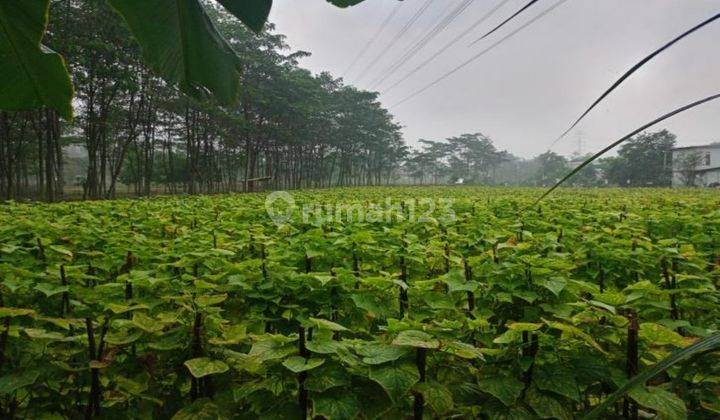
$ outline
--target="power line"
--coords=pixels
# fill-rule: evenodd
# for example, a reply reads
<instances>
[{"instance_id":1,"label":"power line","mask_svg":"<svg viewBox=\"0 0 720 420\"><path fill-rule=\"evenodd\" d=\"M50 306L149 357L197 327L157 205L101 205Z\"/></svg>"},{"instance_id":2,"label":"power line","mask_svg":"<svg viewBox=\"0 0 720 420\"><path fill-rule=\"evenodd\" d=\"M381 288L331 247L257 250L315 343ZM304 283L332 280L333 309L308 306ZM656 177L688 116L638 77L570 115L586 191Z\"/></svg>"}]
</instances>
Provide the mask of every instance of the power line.
<instances>
[{"instance_id":1,"label":"power line","mask_svg":"<svg viewBox=\"0 0 720 420\"><path fill-rule=\"evenodd\" d=\"M411 59L425 47L430 42L441 33L467 9L474 0L465 0L456 7L439 22L435 25L431 31L418 41L401 57L389 68L384 75L381 74L373 83L373 88L381 84L402 67L405 63Z\"/></svg>"},{"instance_id":2,"label":"power line","mask_svg":"<svg viewBox=\"0 0 720 420\"><path fill-rule=\"evenodd\" d=\"M655 57L689 35L720 18L720 13L719 13L704 21L677 37L652 53L636 64L626 72L607 90L558 138L551 144L548 150L551 149L586 117L592 110L630 76Z\"/></svg>"},{"instance_id":3,"label":"power line","mask_svg":"<svg viewBox=\"0 0 720 420\"><path fill-rule=\"evenodd\" d=\"M560 0L552 6L499 40L485 49L476 54L472 57L419 90L413 93L391 107L392 108L396 107L410 100L426 91L457 72L475 61L479 58L497 47L515 35L534 23L538 21L568 1L569 0Z\"/></svg>"},{"instance_id":4,"label":"power line","mask_svg":"<svg viewBox=\"0 0 720 420\"><path fill-rule=\"evenodd\" d=\"M347 75L354 67L359 61L369 50L379 38L381 35L398 12L403 4L403 2L397 2L397 5L394 7L373 36L366 44L361 50L345 71L344 70L343 75Z\"/></svg>"},{"instance_id":5,"label":"power line","mask_svg":"<svg viewBox=\"0 0 720 420\"><path fill-rule=\"evenodd\" d=\"M393 68L397 61L392 61L390 67L389 67L377 74L375 78L371 79L370 86L373 87L391 68ZM413 40L409 44L411 49L418 43L427 36L426 31L422 30L417 38ZM452 0L447 0L443 5L447 6L440 12L438 14L442 15L446 12L451 9L452 5ZM395 54L396 58L399 53ZM395 58L392 59L395 60Z\"/></svg>"},{"instance_id":6,"label":"power line","mask_svg":"<svg viewBox=\"0 0 720 420\"><path fill-rule=\"evenodd\" d=\"M363 70L360 74L358 81L364 77L392 48L410 28L411 28L430 6L433 0L427 0L421 7L401 29L398 34L396 34L390 42Z\"/></svg>"},{"instance_id":7,"label":"power line","mask_svg":"<svg viewBox=\"0 0 720 420\"><path fill-rule=\"evenodd\" d=\"M438 57L475 29L482 24L501 8L507 4L510 0L501 0L501 2L494 7L459 35L439 49L431 56L419 65L409 72L402 78L385 90L384 93L390 92L393 89L408 79Z\"/></svg>"},{"instance_id":8,"label":"power line","mask_svg":"<svg viewBox=\"0 0 720 420\"><path fill-rule=\"evenodd\" d=\"M471 46L483 39L487 37L498 30L510 21L529 8L539 0L532 0L518 11L514 14L501 23L496 27L481 37L472 42L470 45Z\"/></svg>"},{"instance_id":9,"label":"power line","mask_svg":"<svg viewBox=\"0 0 720 420\"><path fill-rule=\"evenodd\" d=\"M620 144L630 139L636 135L655 125L676 115L701 105L715 100L720 98L720 94L715 94L682 107L668 113L646 124L620 139L611 144L584 161L584 162L559 181L551 188L544 193L541 197L537 199L533 205L533 207L539 202L551 193L566 181L579 172L588 165L606 153Z\"/></svg>"}]
</instances>

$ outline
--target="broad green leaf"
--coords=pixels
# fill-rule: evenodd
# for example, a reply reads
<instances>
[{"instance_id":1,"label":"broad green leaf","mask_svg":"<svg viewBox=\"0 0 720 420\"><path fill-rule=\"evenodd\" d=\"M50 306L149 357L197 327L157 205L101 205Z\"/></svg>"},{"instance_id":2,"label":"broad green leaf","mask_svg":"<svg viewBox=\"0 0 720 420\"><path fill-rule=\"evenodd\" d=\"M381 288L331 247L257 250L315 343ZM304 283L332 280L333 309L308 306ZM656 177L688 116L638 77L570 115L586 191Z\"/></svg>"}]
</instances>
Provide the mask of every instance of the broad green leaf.
<instances>
[{"instance_id":1,"label":"broad green leaf","mask_svg":"<svg viewBox=\"0 0 720 420\"><path fill-rule=\"evenodd\" d=\"M396 363L391 365L374 366L370 368L369 378L381 385L388 395L394 401L398 401L403 396L419 381L420 377L416 366L408 363Z\"/></svg>"},{"instance_id":2,"label":"broad green leaf","mask_svg":"<svg viewBox=\"0 0 720 420\"><path fill-rule=\"evenodd\" d=\"M481 349L469 344L457 341L444 342L441 351L466 359L484 359Z\"/></svg>"},{"instance_id":3,"label":"broad green leaf","mask_svg":"<svg viewBox=\"0 0 720 420\"><path fill-rule=\"evenodd\" d=\"M305 388L311 391L320 393L333 388L350 386L351 377L345 368L338 365L329 364L325 364L316 371L305 381Z\"/></svg>"},{"instance_id":4,"label":"broad green leaf","mask_svg":"<svg viewBox=\"0 0 720 420\"><path fill-rule=\"evenodd\" d=\"M184 363L194 378L200 378L211 375L223 373L229 370L229 366L222 361L201 357L203 358L197 358L185 361Z\"/></svg>"},{"instance_id":5,"label":"broad green leaf","mask_svg":"<svg viewBox=\"0 0 720 420\"><path fill-rule=\"evenodd\" d=\"M554 294L555 296L559 296L562 291L566 287L567 283L565 280L557 278L552 278L539 281L538 280L538 284L544 287Z\"/></svg>"},{"instance_id":6,"label":"broad green leaf","mask_svg":"<svg viewBox=\"0 0 720 420\"><path fill-rule=\"evenodd\" d=\"M132 323L137 327L148 333L155 333L160 331L164 328L164 324L142 312L133 313Z\"/></svg>"},{"instance_id":7,"label":"broad green leaf","mask_svg":"<svg viewBox=\"0 0 720 420\"><path fill-rule=\"evenodd\" d=\"M513 323L507 325L508 329L515 331L527 332L539 330L543 325L542 323L525 323L517 322Z\"/></svg>"},{"instance_id":8,"label":"broad green leaf","mask_svg":"<svg viewBox=\"0 0 720 420\"><path fill-rule=\"evenodd\" d=\"M530 387L527 393L527 401L529 405L541 419L573 420L573 415L568 405L557 400L557 399L538 390L534 387Z\"/></svg>"},{"instance_id":9,"label":"broad green leaf","mask_svg":"<svg viewBox=\"0 0 720 420\"><path fill-rule=\"evenodd\" d=\"M314 339L314 340L306 342L306 348L310 351L314 353L323 354L333 354L345 349L345 345L339 341L332 340L326 339Z\"/></svg>"},{"instance_id":10,"label":"broad green leaf","mask_svg":"<svg viewBox=\"0 0 720 420\"><path fill-rule=\"evenodd\" d=\"M415 391L416 391L423 395L425 404L429 406L438 416L442 416L453 409L454 404L451 392L443 385L437 382L429 382L427 383L419 383L415 385Z\"/></svg>"},{"instance_id":11,"label":"broad green leaf","mask_svg":"<svg viewBox=\"0 0 720 420\"><path fill-rule=\"evenodd\" d=\"M34 328L26 328L23 330L27 336L33 339L41 340L58 341L71 341L72 338L56 332L48 331L44 329Z\"/></svg>"},{"instance_id":12,"label":"broad green leaf","mask_svg":"<svg viewBox=\"0 0 720 420\"><path fill-rule=\"evenodd\" d=\"M673 345L679 347L686 346L692 344L692 340L684 337L668 328L658 324L652 323L640 323L639 337L650 345L660 346L667 345Z\"/></svg>"},{"instance_id":13,"label":"broad green leaf","mask_svg":"<svg viewBox=\"0 0 720 420\"><path fill-rule=\"evenodd\" d=\"M218 295L206 295L200 296L196 298L196 303L203 307L207 307L219 304L226 300L228 296L227 294L220 294Z\"/></svg>"},{"instance_id":14,"label":"broad green leaf","mask_svg":"<svg viewBox=\"0 0 720 420\"><path fill-rule=\"evenodd\" d=\"M478 381L478 387L483 391L493 396L502 402L505 406L512 406L520 395L524 387L524 384L515 378L507 376L500 377L485 378Z\"/></svg>"},{"instance_id":15,"label":"broad green leaf","mask_svg":"<svg viewBox=\"0 0 720 420\"><path fill-rule=\"evenodd\" d=\"M379 295L371 293L364 293L362 294L355 294L351 295L351 298L357 307L367 312L369 316L378 317L387 317L393 315L393 308L394 300L386 295Z\"/></svg>"},{"instance_id":16,"label":"broad green leaf","mask_svg":"<svg viewBox=\"0 0 720 420\"><path fill-rule=\"evenodd\" d=\"M311 324L315 325L318 329L323 329L327 330L340 332L349 330L346 327L331 321L323 319L313 318L312 317L308 319L313 323Z\"/></svg>"},{"instance_id":17,"label":"broad green leaf","mask_svg":"<svg viewBox=\"0 0 720 420\"><path fill-rule=\"evenodd\" d=\"M193 282L193 284L197 290L213 290L217 288L217 285L200 279L198 279Z\"/></svg>"},{"instance_id":18,"label":"broad green leaf","mask_svg":"<svg viewBox=\"0 0 720 420\"><path fill-rule=\"evenodd\" d=\"M73 257L73 253L69 250L63 247L56 245L49 245L48 248L60 254L70 258L71 260Z\"/></svg>"},{"instance_id":19,"label":"broad green leaf","mask_svg":"<svg viewBox=\"0 0 720 420\"><path fill-rule=\"evenodd\" d=\"M471 281L466 281L463 274L457 270L449 272L446 277L446 281L448 288L451 293L465 291L474 292L479 288L479 283Z\"/></svg>"},{"instance_id":20,"label":"broad green leaf","mask_svg":"<svg viewBox=\"0 0 720 420\"><path fill-rule=\"evenodd\" d=\"M378 343L370 343L360 347L356 350L359 355L363 357L362 362L369 365L375 365L395 361L409 353L409 349L401 347Z\"/></svg>"},{"instance_id":21,"label":"broad green leaf","mask_svg":"<svg viewBox=\"0 0 720 420\"><path fill-rule=\"evenodd\" d=\"M115 331L111 330L107 335L105 341L110 344L117 345L125 345L130 344L136 341L143 335L143 331L136 331L132 333L124 329Z\"/></svg>"},{"instance_id":22,"label":"broad green leaf","mask_svg":"<svg viewBox=\"0 0 720 420\"><path fill-rule=\"evenodd\" d=\"M311 248L307 248L305 253L306 257L310 259L320 257L326 254L323 250Z\"/></svg>"},{"instance_id":23,"label":"broad green leaf","mask_svg":"<svg viewBox=\"0 0 720 420\"><path fill-rule=\"evenodd\" d=\"M1 284L8 289L13 293L23 287L29 287L32 285L32 281L29 279L14 278L12 277L4 280Z\"/></svg>"},{"instance_id":24,"label":"broad green leaf","mask_svg":"<svg viewBox=\"0 0 720 420\"><path fill-rule=\"evenodd\" d=\"M553 321L543 320L550 327L564 332L564 336L576 337L584 341L601 352L605 354L605 350L588 334L576 327L571 325Z\"/></svg>"},{"instance_id":25,"label":"broad green leaf","mask_svg":"<svg viewBox=\"0 0 720 420\"><path fill-rule=\"evenodd\" d=\"M330 392L313 398L313 409L316 416L322 416L327 419L353 419L357 417L361 410L361 405L355 395L346 393L338 393L334 390Z\"/></svg>"},{"instance_id":26,"label":"broad green leaf","mask_svg":"<svg viewBox=\"0 0 720 420\"><path fill-rule=\"evenodd\" d=\"M244 23L251 29L256 32L261 32L272 7L272 0L218 0L227 10L234 15Z\"/></svg>"},{"instance_id":27,"label":"broad green leaf","mask_svg":"<svg viewBox=\"0 0 720 420\"><path fill-rule=\"evenodd\" d=\"M42 292L47 297L52 297L52 296L66 292L69 292L69 287L58 284L46 283L40 283L35 286L35 290Z\"/></svg>"},{"instance_id":28,"label":"broad green leaf","mask_svg":"<svg viewBox=\"0 0 720 420\"><path fill-rule=\"evenodd\" d=\"M80 319L64 318L40 317L35 318L39 321L47 322L64 329L69 330L71 326L73 326L81 328L85 325L83 320Z\"/></svg>"},{"instance_id":29,"label":"broad green leaf","mask_svg":"<svg viewBox=\"0 0 720 420\"><path fill-rule=\"evenodd\" d=\"M512 343L517 342L522 339L522 331L509 329L493 340L493 343L498 344L508 344Z\"/></svg>"},{"instance_id":30,"label":"broad green leaf","mask_svg":"<svg viewBox=\"0 0 720 420\"><path fill-rule=\"evenodd\" d=\"M628 395L633 398L636 402L642 406L653 410L660 414L663 419L683 419L687 418L687 411L684 402L674 394L658 387L646 387L638 386L629 391Z\"/></svg>"},{"instance_id":31,"label":"broad green leaf","mask_svg":"<svg viewBox=\"0 0 720 420\"><path fill-rule=\"evenodd\" d=\"M223 105L233 104L238 99L241 67L238 58L230 46L217 31L203 7L198 0L109 0L110 4L120 13L140 45L145 62L156 72L170 83L178 84L185 93L199 99L206 99L208 92Z\"/></svg>"},{"instance_id":32,"label":"broad green leaf","mask_svg":"<svg viewBox=\"0 0 720 420\"><path fill-rule=\"evenodd\" d=\"M300 356L294 356L287 359L282 363L286 368L295 373L305 372L311 370L320 366L325 362L325 359L315 358L306 359Z\"/></svg>"},{"instance_id":33,"label":"broad green leaf","mask_svg":"<svg viewBox=\"0 0 720 420\"><path fill-rule=\"evenodd\" d=\"M37 313L33 310L21 308L0 307L0 318L10 317L29 316L33 316Z\"/></svg>"},{"instance_id":34,"label":"broad green leaf","mask_svg":"<svg viewBox=\"0 0 720 420\"><path fill-rule=\"evenodd\" d=\"M149 387L149 376L147 373L136 378L138 380L134 380L118 375L113 377L113 379L119 386L119 387L133 395L140 395L147 391Z\"/></svg>"},{"instance_id":35,"label":"broad green leaf","mask_svg":"<svg viewBox=\"0 0 720 420\"><path fill-rule=\"evenodd\" d=\"M36 370L21 370L21 371L5 375L0 378L0 394L5 395L10 395L20 389L34 384L40 376L40 371Z\"/></svg>"},{"instance_id":36,"label":"broad green leaf","mask_svg":"<svg viewBox=\"0 0 720 420\"><path fill-rule=\"evenodd\" d=\"M115 314L121 314L133 311L140 310L146 310L150 308L146 305L139 304L130 306L117 304L113 303L110 303L105 306Z\"/></svg>"},{"instance_id":37,"label":"broad green leaf","mask_svg":"<svg viewBox=\"0 0 720 420\"><path fill-rule=\"evenodd\" d=\"M602 309L607 311L612 314L616 314L617 312L615 307L609 305L599 301L591 300L587 302L589 303L588 304Z\"/></svg>"},{"instance_id":38,"label":"broad green leaf","mask_svg":"<svg viewBox=\"0 0 720 420\"><path fill-rule=\"evenodd\" d=\"M71 120L73 116L72 104L73 92L71 81L62 57L41 44L48 21L49 0L23 0L21 1L0 1L0 76L0 109L18 111L46 107L53 109L66 120Z\"/></svg>"},{"instance_id":39,"label":"broad green leaf","mask_svg":"<svg viewBox=\"0 0 720 420\"><path fill-rule=\"evenodd\" d=\"M439 341L423 331L411 330L407 330L399 333L392 344L399 346L407 346L419 348L433 349L437 349L440 345Z\"/></svg>"},{"instance_id":40,"label":"broad green leaf","mask_svg":"<svg viewBox=\"0 0 720 420\"><path fill-rule=\"evenodd\" d=\"M213 344L219 345L223 345L238 344L247 338L247 326L243 324L238 324L227 327L223 329L222 339L216 338L210 339L209 342Z\"/></svg>"},{"instance_id":41,"label":"broad green leaf","mask_svg":"<svg viewBox=\"0 0 720 420\"><path fill-rule=\"evenodd\" d=\"M442 309L450 310L455 309L456 305L455 301L452 296L444 293L436 293L430 292L424 294L423 298L429 307L435 310L444 310Z\"/></svg>"},{"instance_id":42,"label":"broad green leaf","mask_svg":"<svg viewBox=\"0 0 720 420\"><path fill-rule=\"evenodd\" d=\"M258 341L253 344L248 354L250 355L259 357L263 361L274 360L283 358L297 351L296 347L270 338L266 338Z\"/></svg>"},{"instance_id":43,"label":"broad green leaf","mask_svg":"<svg viewBox=\"0 0 720 420\"><path fill-rule=\"evenodd\" d=\"M545 391L550 391L576 401L580 401L580 396L579 389L572 370L563 365L555 364L549 365L541 365L536 367L533 377L533 382L538 389Z\"/></svg>"},{"instance_id":44,"label":"broad green leaf","mask_svg":"<svg viewBox=\"0 0 720 420\"><path fill-rule=\"evenodd\" d=\"M173 415L172 420L223 420L228 418L221 414L219 408L212 400L206 399L199 399L186 406Z\"/></svg>"}]
</instances>

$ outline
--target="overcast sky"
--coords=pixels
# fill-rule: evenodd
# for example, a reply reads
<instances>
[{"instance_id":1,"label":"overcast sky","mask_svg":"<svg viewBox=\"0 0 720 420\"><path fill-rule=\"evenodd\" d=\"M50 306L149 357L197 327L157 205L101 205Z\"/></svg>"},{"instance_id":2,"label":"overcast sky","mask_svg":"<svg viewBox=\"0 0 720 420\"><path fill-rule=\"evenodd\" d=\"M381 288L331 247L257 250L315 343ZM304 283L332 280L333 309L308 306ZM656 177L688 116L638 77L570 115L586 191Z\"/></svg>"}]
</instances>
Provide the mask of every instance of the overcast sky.
<instances>
[{"instance_id":1,"label":"overcast sky","mask_svg":"<svg viewBox=\"0 0 720 420\"><path fill-rule=\"evenodd\" d=\"M674 37L720 11L720 0L570 0L466 67L411 100L391 108L409 144L414 145L419 138L437 140L469 132L481 132L492 138L498 147L527 158L542 153L597 96L632 65ZM427 10L381 60L366 73L361 74L386 47L427 0L405 0L380 36L348 74L343 74L398 4L393 0L368 0L352 8L338 9L322 0L276 0L271 19L293 48L312 52L312 56L302 61L303 66L315 72L328 71L363 89L369 89L417 41L463 0L433 0ZM563 154L595 151L658 116L687 103L720 92L720 21L716 21L663 53L629 79L553 150ZM428 65L389 92L382 92L490 11L503 0L474 0L465 12L378 87L383 104L388 108L440 77L555 4L560 0L541 0L518 19L474 46L469 44L526 4L528 0L510 0L485 22ZM720 100L677 117L659 126L677 133L679 145L696 145L720 140Z\"/></svg>"}]
</instances>

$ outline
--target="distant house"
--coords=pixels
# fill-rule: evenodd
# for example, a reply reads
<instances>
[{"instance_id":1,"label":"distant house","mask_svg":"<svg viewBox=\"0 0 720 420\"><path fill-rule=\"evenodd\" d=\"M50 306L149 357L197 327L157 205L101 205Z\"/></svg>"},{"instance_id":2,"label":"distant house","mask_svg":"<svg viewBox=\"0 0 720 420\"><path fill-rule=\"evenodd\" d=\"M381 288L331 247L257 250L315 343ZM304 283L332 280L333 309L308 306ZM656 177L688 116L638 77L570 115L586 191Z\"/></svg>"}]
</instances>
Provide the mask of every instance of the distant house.
<instances>
[{"instance_id":1,"label":"distant house","mask_svg":"<svg viewBox=\"0 0 720 420\"><path fill-rule=\"evenodd\" d=\"M683 147L672 149L673 175L672 183L673 187L720 187L720 143L713 143L708 145Z\"/></svg>"}]
</instances>

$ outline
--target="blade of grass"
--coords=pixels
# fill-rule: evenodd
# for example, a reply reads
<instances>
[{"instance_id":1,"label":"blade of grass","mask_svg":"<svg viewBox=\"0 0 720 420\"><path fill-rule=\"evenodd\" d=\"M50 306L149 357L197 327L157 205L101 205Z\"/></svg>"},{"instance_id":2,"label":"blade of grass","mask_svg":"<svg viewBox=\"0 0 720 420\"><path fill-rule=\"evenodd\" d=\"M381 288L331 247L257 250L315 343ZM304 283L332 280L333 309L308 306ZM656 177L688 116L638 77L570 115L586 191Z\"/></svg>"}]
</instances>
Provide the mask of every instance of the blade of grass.
<instances>
[{"instance_id":1,"label":"blade of grass","mask_svg":"<svg viewBox=\"0 0 720 420\"><path fill-rule=\"evenodd\" d=\"M652 53L636 64L619 78L616 82L599 97L558 139L556 139L550 147L551 148L560 140L563 138L574 128L602 101L621 84L634 73L655 57L675 44L684 38L716 20L720 19L720 13L719 13L702 22L674 39Z\"/></svg>"},{"instance_id":2,"label":"blade of grass","mask_svg":"<svg viewBox=\"0 0 720 420\"><path fill-rule=\"evenodd\" d=\"M583 418L583 420L591 420L599 417L628 391L637 386L643 385L649 380L676 364L684 361L696 355L701 353L720 349L720 333L708 337L686 348L677 351L655 365L639 374L623 385Z\"/></svg>"},{"instance_id":3,"label":"blade of grass","mask_svg":"<svg viewBox=\"0 0 720 420\"><path fill-rule=\"evenodd\" d=\"M649 128L657 124L678 114L703 104L714 100L720 98L720 94L716 94L697 101L677 109L654 120L646 124L606 147L589 158L559 181L554 186L548 190L539 198L533 203L532 208L561 185L591 163L612 149L636 135Z\"/></svg>"},{"instance_id":4,"label":"blade of grass","mask_svg":"<svg viewBox=\"0 0 720 420\"><path fill-rule=\"evenodd\" d=\"M532 0L519 10L486 34L472 42L469 46L471 46L484 39L492 34L501 28L506 24L526 10L537 2L539 0Z\"/></svg>"}]
</instances>

